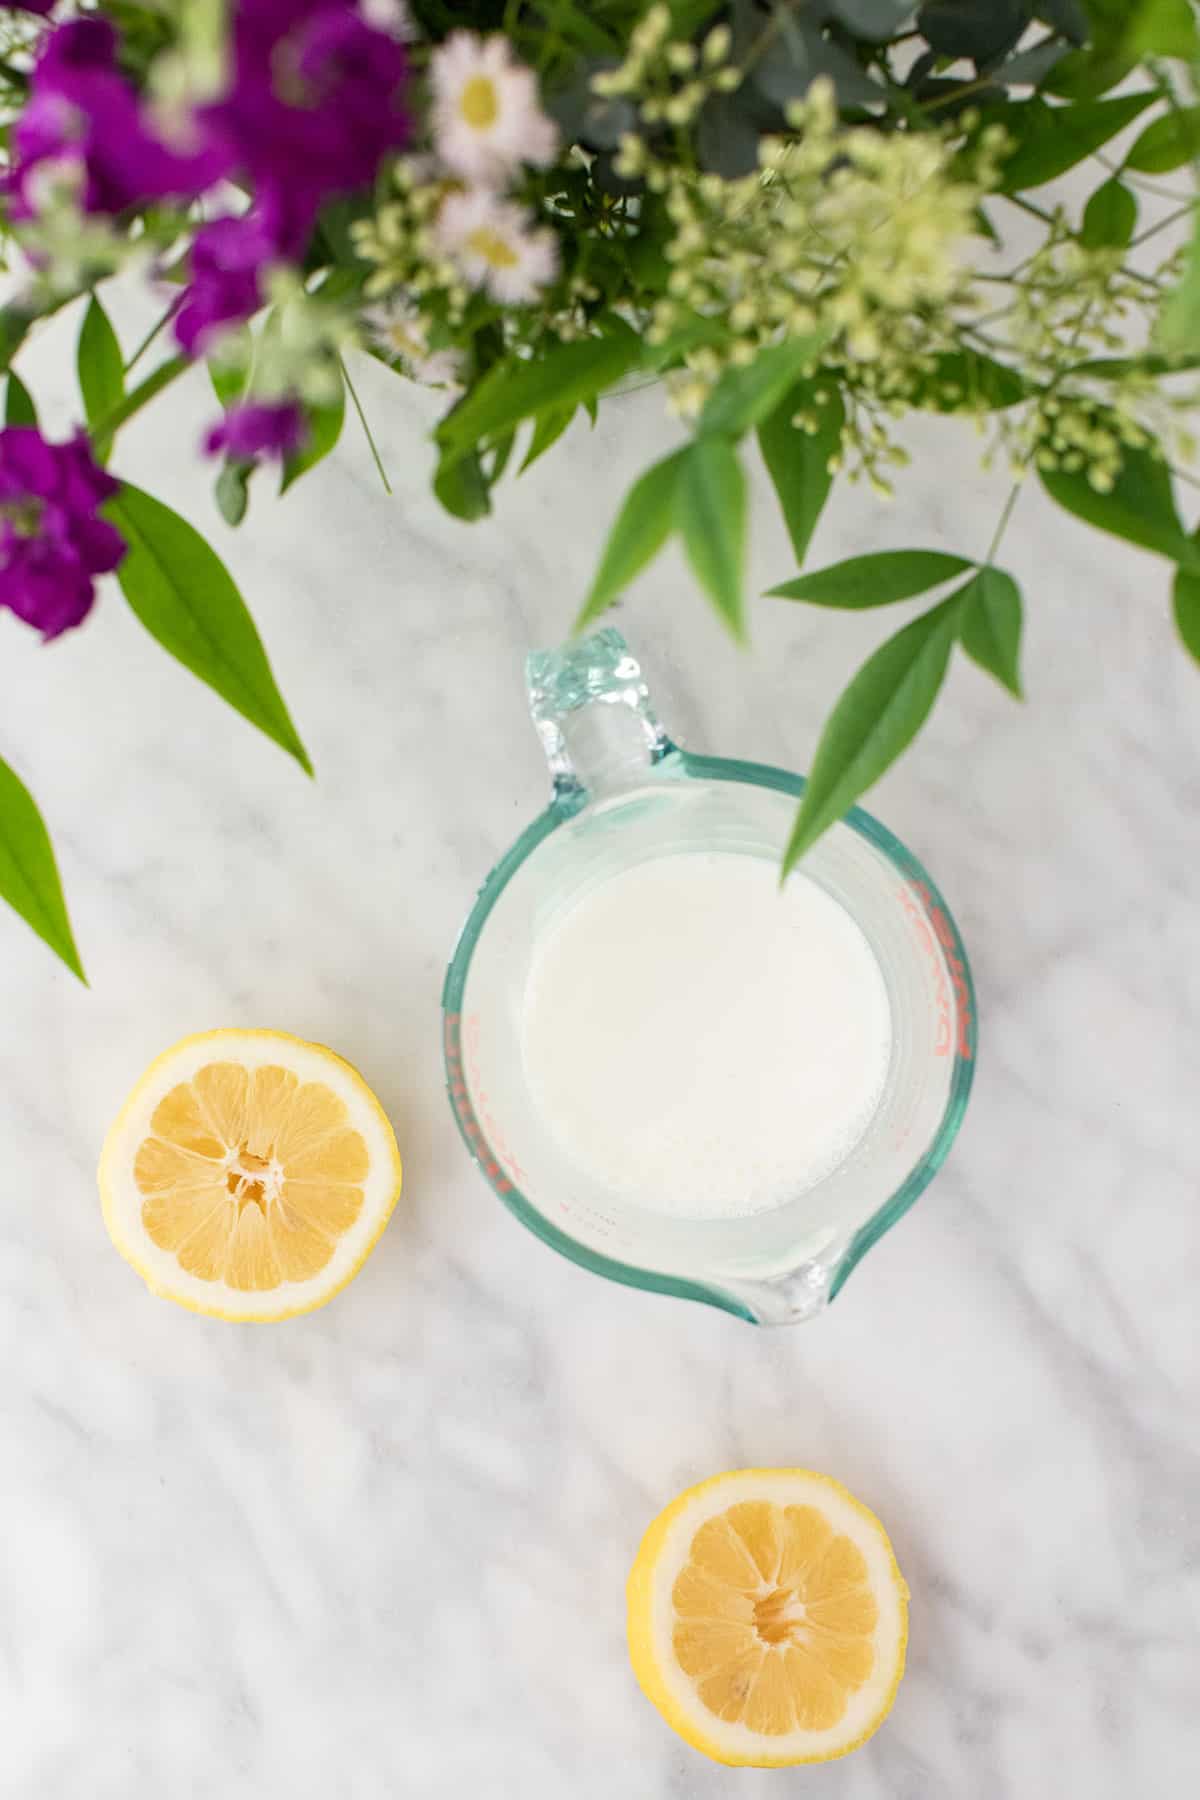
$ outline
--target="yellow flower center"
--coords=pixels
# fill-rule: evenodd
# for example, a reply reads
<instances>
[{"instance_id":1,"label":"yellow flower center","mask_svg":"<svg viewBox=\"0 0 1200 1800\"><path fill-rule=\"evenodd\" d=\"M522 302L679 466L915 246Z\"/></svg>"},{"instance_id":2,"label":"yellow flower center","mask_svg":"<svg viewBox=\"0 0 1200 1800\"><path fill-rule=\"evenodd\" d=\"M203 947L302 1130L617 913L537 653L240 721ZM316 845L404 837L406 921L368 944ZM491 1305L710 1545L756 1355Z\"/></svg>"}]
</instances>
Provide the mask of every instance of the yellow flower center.
<instances>
[{"instance_id":1,"label":"yellow flower center","mask_svg":"<svg viewBox=\"0 0 1200 1800\"><path fill-rule=\"evenodd\" d=\"M466 82L461 93L459 105L462 118L472 129L485 130L494 123L499 113L499 102L494 82L487 76L475 75Z\"/></svg>"},{"instance_id":2,"label":"yellow flower center","mask_svg":"<svg viewBox=\"0 0 1200 1800\"><path fill-rule=\"evenodd\" d=\"M390 323L386 329L386 335L391 348L398 355L411 359L421 358L425 353L426 346L423 340L411 329L400 323Z\"/></svg>"},{"instance_id":3,"label":"yellow flower center","mask_svg":"<svg viewBox=\"0 0 1200 1800\"><path fill-rule=\"evenodd\" d=\"M514 267L520 259L511 244L495 231L487 227L478 227L466 239L467 248L494 268L503 269Z\"/></svg>"}]
</instances>

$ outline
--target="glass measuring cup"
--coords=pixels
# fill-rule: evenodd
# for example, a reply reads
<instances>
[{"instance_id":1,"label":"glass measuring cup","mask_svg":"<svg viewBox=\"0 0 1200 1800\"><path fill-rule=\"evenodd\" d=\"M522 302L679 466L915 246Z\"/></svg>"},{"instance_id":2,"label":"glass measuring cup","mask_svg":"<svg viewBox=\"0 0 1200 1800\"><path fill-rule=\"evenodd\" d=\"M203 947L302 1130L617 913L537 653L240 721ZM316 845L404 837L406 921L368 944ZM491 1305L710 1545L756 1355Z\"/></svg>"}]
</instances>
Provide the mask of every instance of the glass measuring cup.
<instances>
[{"instance_id":1,"label":"glass measuring cup","mask_svg":"<svg viewBox=\"0 0 1200 1800\"><path fill-rule=\"evenodd\" d=\"M530 708L554 777L554 797L488 876L460 935L444 987L444 1051L451 1104L467 1147L493 1189L520 1221L552 1247L591 1271L634 1286L701 1300L757 1323L784 1323L812 1316L834 1297L865 1253L910 1207L942 1164L961 1123L971 1085L976 1043L975 1003L969 965L958 931L935 885L911 853L870 815L856 808L806 855L803 871L832 895L865 932L884 977L894 1025L890 1061L882 1096L863 1136L832 1173L772 1209L734 1218L679 1219L615 1196L572 1162L540 1116L523 1071L521 1020L526 981L538 938L591 888L639 862L689 850L730 851L778 862L805 780L773 767L693 754L674 745L655 714L641 670L619 632L608 631L528 659ZM637 995L630 994L630 1030L637 1030Z\"/></svg>"}]
</instances>

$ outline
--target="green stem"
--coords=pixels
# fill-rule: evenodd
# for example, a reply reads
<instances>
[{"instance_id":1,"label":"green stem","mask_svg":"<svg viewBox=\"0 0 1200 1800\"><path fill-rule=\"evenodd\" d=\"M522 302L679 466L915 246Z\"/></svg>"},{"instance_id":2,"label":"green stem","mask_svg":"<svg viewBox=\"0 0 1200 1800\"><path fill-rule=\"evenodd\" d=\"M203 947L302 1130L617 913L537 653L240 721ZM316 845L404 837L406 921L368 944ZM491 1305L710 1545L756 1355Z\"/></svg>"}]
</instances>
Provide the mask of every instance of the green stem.
<instances>
[{"instance_id":1,"label":"green stem","mask_svg":"<svg viewBox=\"0 0 1200 1800\"><path fill-rule=\"evenodd\" d=\"M393 492L377 446L344 359L339 356L339 363L346 386L349 393L385 491L390 497Z\"/></svg>"},{"instance_id":2,"label":"green stem","mask_svg":"<svg viewBox=\"0 0 1200 1800\"><path fill-rule=\"evenodd\" d=\"M984 566L990 566L1010 521L1021 491L1022 483L1016 482L1009 493L984 559Z\"/></svg>"},{"instance_id":3,"label":"green stem","mask_svg":"<svg viewBox=\"0 0 1200 1800\"><path fill-rule=\"evenodd\" d=\"M1021 195L1013 193L1009 193L998 196L1048 225L1053 225L1057 222L1054 214L1045 209Z\"/></svg>"},{"instance_id":4,"label":"green stem","mask_svg":"<svg viewBox=\"0 0 1200 1800\"><path fill-rule=\"evenodd\" d=\"M181 353L164 363L128 394L99 424L91 433L97 454L102 456L107 454L118 431L122 427L145 406L191 366L189 359Z\"/></svg>"},{"instance_id":5,"label":"green stem","mask_svg":"<svg viewBox=\"0 0 1200 1800\"><path fill-rule=\"evenodd\" d=\"M181 291L166 311L143 338L124 365L124 370L127 375L132 370L155 341L162 330L169 324L181 307L185 296Z\"/></svg>"}]
</instances>

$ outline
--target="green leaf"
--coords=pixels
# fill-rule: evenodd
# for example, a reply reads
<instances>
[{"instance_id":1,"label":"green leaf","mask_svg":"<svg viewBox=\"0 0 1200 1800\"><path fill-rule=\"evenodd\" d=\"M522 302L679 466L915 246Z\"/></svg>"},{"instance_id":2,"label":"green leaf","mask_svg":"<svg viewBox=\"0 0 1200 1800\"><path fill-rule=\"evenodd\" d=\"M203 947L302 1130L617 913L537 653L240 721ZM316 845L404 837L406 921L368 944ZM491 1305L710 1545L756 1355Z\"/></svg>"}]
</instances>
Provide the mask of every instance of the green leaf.
<instances>
[{"instance_id":1,"label":"green leaf","mask_svg":"<svg viewBox=\"0 0 1200 1800\"><path fill-rule=\"evenodd\" d=\"M904 627L869 658L844 691L825 725L785 855L783 869L785 876L826 829L842 817L909 744L928 715L944 679L959 623L962 602L954 595Z\"/></svg>"},{"instance_id":2,"label":"green leaf","mask_svg":"<svg viewBox=\"0 0 1200 1800\"><path fill-rule=\"evenodd\" d=\"M1158 96L1150 90L1111 98L1079 102L1065 106L1051 106L1038 97L1008 105L1000 116L1003 125L1017 141L1017 147L1002 168L1001 192L1010 194L1037 187L1063 174L1100 148L1135 119Z\"/></svg>"},{"instance_id":3,"label":"green leaf","mask_svg":"<svg viewBox=\"0 0 1200 1800\"><path fill-rule=\"evenodd\" d=\"M123 355L116 334L98 297L93 293L83 319L77 346L77 374L87 423L91 432L112 416L125 398ZM98 443L94 447L99 460L106 460L107 445Z\"/></svg>"},{"instance_id":4,"label":"green leaf","mask_svg":"<svg viewBox=\"0 0 1200 1800\"><path fill-rule=\"evenodd\" d=\"M1139 136L1126 156L1125 166L1144 173L1158 174L1171 172L1200 155L1200 106L1172 109L1152 122Z\"/></svg>"},{"instance_id":5,"label":"green leaf","mask_svg":"<svg viewBox=\"0 0 1200 1800\"><path fill-rule=\"evenodd\" d=\"M840 390L831 379L796 385L758 428L758 443L781 507L798 565L802 564L834 479L828 464L840 451L846 411ZM817 430L811 434L791 422L801 411L816 416ZM819 404L814 396L818 391L826 397Z\"/></svg>"},{"instance_id":6,"label":"green leaf","mask_svg":"<svg viewBox=\"0 0 1200 1800\"><path fill-rule=\"evenodd\" d=\"M1033 16L1067 38L1075 45L1082 45L1087 42L1090 31L1088 15L1080 0L1035 0Z\"/></svg>"},{"instance_id":7,"label":"green leaf","mask_svg":"<svg viewBox=\"0 0 1200 1800\"><path fill-rule=\"evenodd\" d=\"M911 0L832 0L832 9L837 21L856 35L872 42L881 42L889 38L912 13Z\"/></svg>"},{"instance_id":8,"label":"green leaf","mask_svg":"<svg viewBox=\"0 0 1200 1800\"><path fill-rule=\"evenodd\" d=\"M86 980L72 932L49 836L37 807L27 789L7 763L0 759L0 894L86 986Z\"/></svg>"},{"instance_id":9,"label":"green leaf","mask_svg":"<svg viewBox=\"0 0 1200 1800\"><path fill-rule=\"evenodd\" d=\"M708 398L699 420L700 433L738 437L771 414L786 393L815 360L827 338L828 333L815 333L801 338L789 340L759 352L752 363L740 368L729 368L719 379Z\"/></svg>"},{"instance_id":10,"label":"green leaf","mask_svg":"<svg viewBox=\"0 0 1200 1800\"><path fill-rule=\"evenodd\" d=\"M723 436L698 437L684 453L676 498L676 517L690 566L734 636L741 642L745 638L742 586L745 545L746 507L745 481L735 448Z\"/></svg>"},{"instance_id":11,"label":"green leaf","mask_svg":"<svg viewBox=\"0 0 1200 1800\"><path fill-rule=\"evenodd\" d=\"M1195 15L1189 0L1140 0L1140 4L1133 8L1128 22L1125 41L1128 52L1135 57L1155 55L1194 61L1200 56L1200 37L1197 32Z\"/></svg>"},{"instance_id":12,"label":"green leaf","mask_svg":"<svg viewBox=\"0 0 1200 1800\"><path fill-rule=\"evenodd\" d=\"M609 534L594 581L575 625L577 632L605 611L660 550L675 524L680 481L689 450L681 450L659 461L634 483Z\"/></svg>"},{"instance_id":13,"label":"green leaf","mask_svg":"<svg viewBox=\"0 0 1200 1800\"><path fill-rule=\"evenodd\" d=\"M479 453L473 449L466 453L453 456L443 455L439 460L433 479L433 491L446 512L466 522L475 522L491 512L490 494Z\"/></svg>"},{"instance_id":14,"label":"green leaf","mask_svg":"<svg viewBox=\"0 0 1200 1800\"><path fill-rule=\"evenodd\" d=\"M5 423L9 426L38 426L36 407L32 397L15 371L10 370L8 374L5 404Z\"/></svg>"},{"instance_id":15,"label":"green leaf","mask_svg":"<svg viewBox=\"0 0 1200 1800\"><path fill-rule=\"evenodd\" d=\"M1138 216L1138 202L1134 193L1114 175L1095 190L1088 201L1084 212L1080 241L1086 249L1123 248L1128 246L1134 234Z\"/></svg>"},{"instance_id":16,"label":"green leaf","mask_svg":"<svg viewBox=\"0 0 1200 1800\"><path fill-rule=\"evenodd\" d=\"M435 435L449 458L463 454L484 439L493 437L550 407L573 405L594 397L638 362L641 352L640 337L622 321L613 317L602 336L559 345L536 361L519 361L510 356L497 363L443 420Z\"/></svg>"},{"instance_id":17,"label":"green leaf","mask_svg":"<svg viewBox=\"0 0 1200 1800\"><path fill-rule=\"evenodd\" d=\"M285 459L280 488L281 496L300 477L331 453L340 438L345 416L345 390L341 380L340 371L335 399L330 402L306 407L307 438L300 448Z\"/></svg>"},{"instance_id":18,"label":"green leaf","mask_svg":"<svg viewBox=\"0 0 1200 1800\"><path fill-rule=\"evenodd\" d=\"M194 528L160 502L126 482L106 510L130 546L117 571L119 583L135 615L166 650L312 773L311 763L281 697L256 628L238 590L222 562Z\"/></svg>"},{"instance_id":19,"label":"green leaf","mask_svg":"<svg viewBox=\"0 0 1200 1800\"><path fill-rule=\"evenodd\" d=\"M1029 21L1029 10L1025 0L928 0L918 15L918 26L932 49L940 54L955 58L969 58L979 63L990 63L1004 54L1018 41Z\"/></svg>"},{"instance_id":20,"label":"green leaf","mask_svg":"<svg viewBox=\"0 0 1200 1800\"><path fill-rule=\"evenodd\" d=\"M980 569L955 595L962 605L960 639L966 652L982 669L991 674L1017 698L1023 698L1018 667L1022 626L1022 602L1020 588L1010 574L989 565Z\"/></svg>"},{"instance_id":21,"label":"green leaf","mask_svg":"<svg viewBox=\"0 0 1200 1800\"><path fill-rule=\"evenodd\" d=\"M1180 280L1165 302L1157 327L1156 339L1167 354L1179 358L1191 358L1200 347L1200 214L1198 212Z\"/></svg>"},{"instance_id":22,"label":"green leaf","mask_svg":"<svg viewBox=\"0 0 1200 1800\"><path fill-rule=\"evenodd\" d=\"M256 466L255 462L235 460L223 463L214 486L214 493L217 505L223 519L232 527L238 526L244 519L249 503L249 480Z\"/></svg>"},{"instance_id":23,"label":"green leaf","mask_svg":"<svg viewBox=\"0 0 1200 1800\"><path fill-rule=\"evenodd\" d=\"M769 596L845 609L866 609L907 599L943 583L971 567L967 559L943 552L917 550L878 552L851 558L819 571L804 575L768 590Z\"/></svg>"},{"instance_id":24,"label":"green leaf","mask_svg":"<svg viewBox=\"0 0 1200 1800\"><path fill-rule=\"evenodd\" d=\"M938 353L933 359L932 369L918 377L913 392L913 403L923 409L950 413L982 406L990 410L1002 410L1026 398L1030 389L1017 371L980 352L971 350Z\"/></svg>"},{"instance_id":25,"label":"green leaf","mask_svg":"<svg viewBox=\"0 0 1200 1800\"><path fill-rule=\"evenodd\" d=\"M1194 659L1200 664L1200 573L1180 569L1177 573L1174 584L1173 604L1175 623L1181 640Z\"/></svg>"},{"instance_id":26,"label":"green leaf","mask_svg":"<svg viewBox=\"0 0 1200 1800\"><path fill-rule=\"evenodd\" d=\"M566 431L575 415L577 407L573 406L549 409L536 417L534 429L527 452L518 469L518 474L522 474L548 450Z\"/></svg>"},{"instance_id":27,"label":"green leaf","mask_svg":"<svg viewBox=\"0 0 1200 1800\"><path fill-rule=\"evenodd\" d=\"M15 306L0 306L0 366L8 370L12 359L23 342L34 320L34 316Z\"/></svg>"},{"instance_id":28,"label":"green leaf","mask_svg":"<svg viewBox=\"0 0 1200 1800\"><path fill-rule=\"evenodd\" d=\"M1189 539L1176 509L1169 472L1163 461L1147 450L1125 447L1122 467L1111 492L1101 494L1092 487L1085 472L1038 470L1045 490L1060 506L1097 528L1191 568L1200 569L1200 548Z\"/></svg>"},{"instance_id":29,"label":"green leaf","mask_svg":"<svg viewBox=\"0 0 1200 1800\"><path fill-rule=\"evenodd\" d=\"M1069 52L1067 45L1052 38L1047 38L1005 61L995 71L997 80L1010 84L1040 86L1046 77L1063 59Z\"/></svg>"},{"instance_id":30,"label":"green leaf","mask_svg":"<svg viewBox=\"0 0 1200 1800\"><path fill-rule=\"evenodd\" d=\"M236 364L210 360L207 366L213 390L223 408L228 409L242 394L245 382L245 369Z\"/></svg>"}]
</instances>

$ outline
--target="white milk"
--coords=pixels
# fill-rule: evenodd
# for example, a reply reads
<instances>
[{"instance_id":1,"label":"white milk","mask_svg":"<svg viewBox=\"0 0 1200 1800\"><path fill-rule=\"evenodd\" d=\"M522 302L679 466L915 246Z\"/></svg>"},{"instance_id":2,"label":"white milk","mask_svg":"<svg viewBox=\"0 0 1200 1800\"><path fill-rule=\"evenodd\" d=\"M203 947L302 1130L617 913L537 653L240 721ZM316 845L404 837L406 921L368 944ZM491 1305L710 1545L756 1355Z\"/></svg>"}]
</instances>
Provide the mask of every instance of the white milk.
<instances>
[{"instance_id":1,"label":"white milk","mask_svg":"<svg viewBox=\"0 0 1200 1800\"><path fill-rule=\"evenodd\" d=\"M664 856L619 872L588 893L547 930L535 952L523 1003L523 1047L527 1079L548 1128L574 1164L616 1195L661 1213L690 1218L734 1217L778 1205L830 1174L858 1142L878 1105L888 1066L892 1034L890 1010L881 970L861 929L827 892L803 875L793 875L781 892L776 863L738 853L706 852Z\"/></svg>"}]
</instances>

